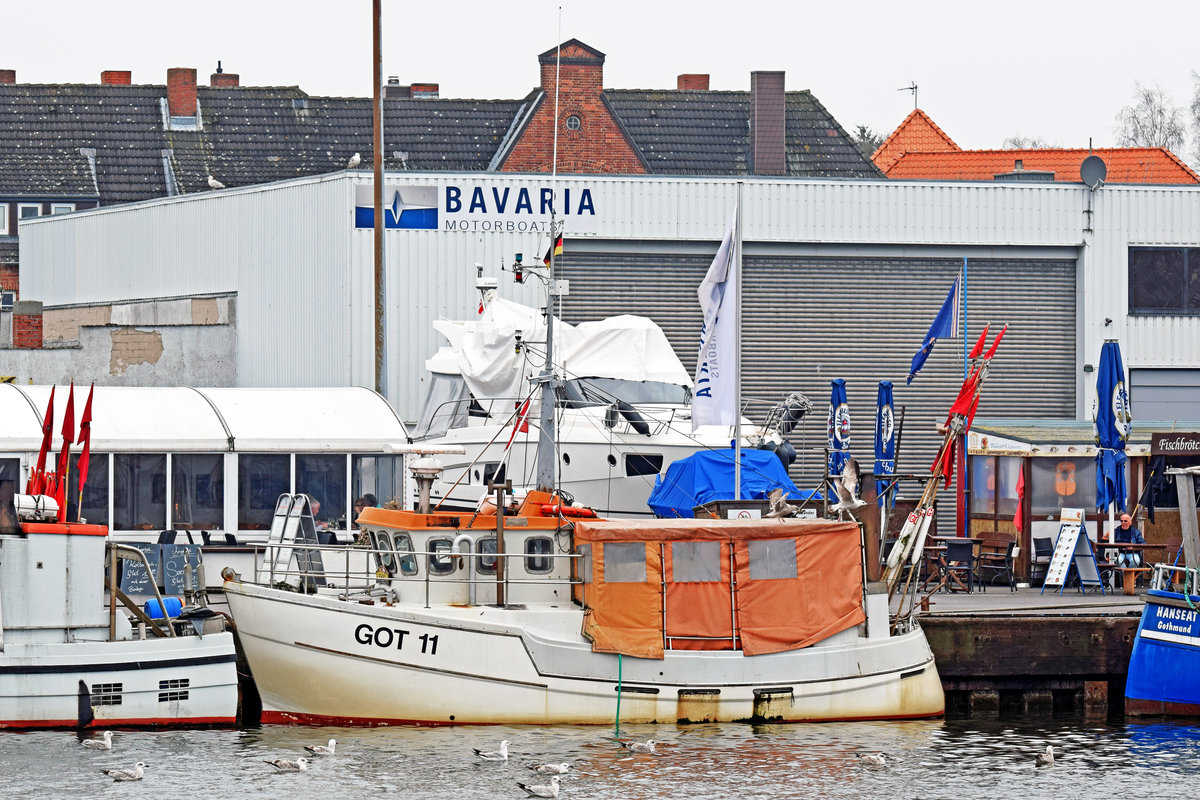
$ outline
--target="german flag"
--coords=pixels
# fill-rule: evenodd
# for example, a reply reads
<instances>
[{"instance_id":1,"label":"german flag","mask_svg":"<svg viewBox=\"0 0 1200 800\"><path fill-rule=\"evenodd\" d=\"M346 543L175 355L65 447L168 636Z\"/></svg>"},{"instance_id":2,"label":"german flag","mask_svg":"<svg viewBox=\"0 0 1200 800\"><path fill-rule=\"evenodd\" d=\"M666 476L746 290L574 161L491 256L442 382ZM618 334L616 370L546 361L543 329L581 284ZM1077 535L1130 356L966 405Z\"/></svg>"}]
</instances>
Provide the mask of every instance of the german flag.
<instances>
[{"instance_id":1,"label":"german flag","mask_svg":"<svg viewBox=\"0 0 1200 800\"><path fill-rule=\"evenodd\" d=\"M552 254L556 257L562 255L563 251L563 239L561 235L558 235L555 240L553 245L547 249L546 253L543 259L543 263L546 265L550 265Z\"/></svg>"}]
</instances>

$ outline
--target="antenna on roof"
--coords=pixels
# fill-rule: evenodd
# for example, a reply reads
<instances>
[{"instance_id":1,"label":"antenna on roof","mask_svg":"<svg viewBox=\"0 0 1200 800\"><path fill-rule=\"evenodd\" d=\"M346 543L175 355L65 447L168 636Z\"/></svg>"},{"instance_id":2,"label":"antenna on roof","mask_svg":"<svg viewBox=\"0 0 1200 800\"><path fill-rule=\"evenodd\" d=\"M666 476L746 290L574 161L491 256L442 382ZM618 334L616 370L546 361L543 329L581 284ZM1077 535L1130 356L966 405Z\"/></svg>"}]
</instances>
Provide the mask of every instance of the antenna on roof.
<instances>
[{"instance_id":1,"label":"antenna on roof","mask_svg":"<svg viewBox=\"0 0 1200 800\"><path fill-rule=\"evenodd\" d=\"M912 91L914 102L914 110L919 108L917 101L918 91L918 84L914 81L910 81L910 86L902 87L897 91Z\"/></svg>"}]
</instances>

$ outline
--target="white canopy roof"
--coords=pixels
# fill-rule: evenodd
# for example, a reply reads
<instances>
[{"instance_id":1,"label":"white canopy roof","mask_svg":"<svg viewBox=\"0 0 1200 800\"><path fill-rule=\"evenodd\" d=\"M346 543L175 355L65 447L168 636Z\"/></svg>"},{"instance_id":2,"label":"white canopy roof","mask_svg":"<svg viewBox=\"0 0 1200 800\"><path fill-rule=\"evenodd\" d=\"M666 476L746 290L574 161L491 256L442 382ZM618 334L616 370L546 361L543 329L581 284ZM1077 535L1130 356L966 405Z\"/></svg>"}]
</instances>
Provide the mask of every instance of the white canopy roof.
<instances>
[{"instance_id":1,"label":"white canopy roof","mask_svg":"<svg viewBox=\"0 0 1200 800\"><path fill-rule=\"evenodd\" d=\"M245 452L402 452L407 449L407 430L386 401L376 393L362 387L285 389L97 386L92 409L92 451L101 452L217 452L230 450ZM52 387L2 384L0 388L0 450L7 452L38 451L42 437L42 420ZM70 387L58 386L55 392L52 450L61 448L61 433ZM75 387L73 428L78 431L89 387Z\"/></svg>"}]
</instances>

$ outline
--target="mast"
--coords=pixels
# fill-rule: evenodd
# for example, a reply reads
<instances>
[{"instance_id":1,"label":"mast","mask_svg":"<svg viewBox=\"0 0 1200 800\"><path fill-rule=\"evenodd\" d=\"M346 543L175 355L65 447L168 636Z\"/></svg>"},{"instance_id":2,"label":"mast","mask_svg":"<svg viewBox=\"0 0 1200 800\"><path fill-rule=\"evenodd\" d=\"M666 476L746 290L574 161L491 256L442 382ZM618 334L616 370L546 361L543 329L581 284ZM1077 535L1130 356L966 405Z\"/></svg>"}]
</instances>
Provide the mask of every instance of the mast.
<instances>
[{"instance_id":1,"label":"mast","mask_svg":"<svg viewBox=\"0 0 1200 800\"><path fill-rule=\"evenodd\" d=\"M734 434L735 463L734 478L734 500L741 500L741 444L740 440L741 396L740 371L741 347L741 301L742 289L741 285L742 257L742 203L744 182L740 180L737 183L737 194L735 206L735 221L733 279L736 294L735 301L735 348L734 371L735 393L734 424L733 428Z\"/></svg>"},{"instance_id":2,"label":"mast","mask_svg":"<svg viewBox=\"0 0 1200 800\"><path fill-rule=\"evenodd\" d=\"M373 56L373 190L374 222L374 336L375 340L374 357L374 385L376 392L386 397L385 374L386 357L384 260L383 255L384 236L383 199L383 146L382 111L381 0L373 0Z\"/></svg>"},{"instance_id":3,"label":"mast","mask_svg":"<svg viewBox=\"0 0 1200 800\"><path fill-rule=\"evenodd\" d=\"M546 285L546 303L545 307L546 333L545 365L542 376L537 463L538 489L552 493L555 489L557 456L556 447L555 412L556 394L554 390L553 329L554 318L553 311L555 253L558 233L556 218L556 192L551 203L549 258ZM556 184L557 162L559 83L561 64L561 5L559 11L559 43L556 50L555 99L553 148L552 155L552 184Z\"/></svg>"}]
</instances>

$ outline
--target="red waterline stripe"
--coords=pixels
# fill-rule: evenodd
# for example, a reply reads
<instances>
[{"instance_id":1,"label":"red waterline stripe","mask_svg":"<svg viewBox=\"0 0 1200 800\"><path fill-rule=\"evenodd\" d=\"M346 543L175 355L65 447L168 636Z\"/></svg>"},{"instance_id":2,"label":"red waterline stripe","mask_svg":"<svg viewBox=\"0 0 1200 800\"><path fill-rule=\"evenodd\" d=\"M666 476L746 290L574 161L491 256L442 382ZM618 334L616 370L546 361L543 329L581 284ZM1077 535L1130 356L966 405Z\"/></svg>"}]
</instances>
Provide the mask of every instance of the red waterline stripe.
<instances>
[{"instance_id":1,"label":"red waterline stripe","mask_svg":"<svg viewBox=\"0 0 1200 800\"><path fill-rule=\"evenodd\" d=\"M173 726L212 725L233 726L236 722L236 717L173 717L157 718L95 719L87 728L117 727L150 727ZM0 728L75 728L80 727L77 719L66 719L62 720L0 720Z\"/></svg>"},{"instance_id":2,"label":"red waterline stripe","mask_svg":"<svg viewBox=\"0 0 1200 800\"><path fill-rule=\"evenodd\" d=\"M408 725L439 726L504 724L497 722L476 722L468 720L443 720L439 721L378 718L362 718L263 710L260 718L261 724L282 724L328 726L369 726ZM781 724L864 721L932 719L944 716L944 710L934 713L856 716L802 719L781 721ZM669 724L674 721L666 721L662 724ZM606 722L597 724L611 724Z\"/></svg>"}]
</instances>

